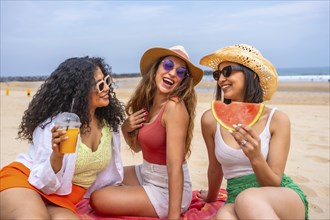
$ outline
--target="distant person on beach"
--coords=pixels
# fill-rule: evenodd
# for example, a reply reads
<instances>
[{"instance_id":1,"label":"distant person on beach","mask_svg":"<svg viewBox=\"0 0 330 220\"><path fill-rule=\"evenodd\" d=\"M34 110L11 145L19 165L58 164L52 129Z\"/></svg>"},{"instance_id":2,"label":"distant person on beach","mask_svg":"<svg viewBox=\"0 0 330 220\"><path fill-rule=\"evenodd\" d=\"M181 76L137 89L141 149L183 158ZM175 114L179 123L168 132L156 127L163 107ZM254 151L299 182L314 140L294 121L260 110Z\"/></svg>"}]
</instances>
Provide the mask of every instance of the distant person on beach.
<instances>
[{"instance_id":1,"label":"distant person on beach","mask_svg":"<svg viewBox=\"0 0 330 220\"><path fill-rule=\"evenodd\" d=\"M126 112L129 116L125 121L122 127L124 138L132 150L136 152L142 151L143 161L141 165L124 167L124 180L122 186L108 186L94 192L91 196L90 203L93 209L98 213L111 216L118 215L154 217L174 219L180 219L180 214L188 210L192 197L192 188L186 159L189 155L193 132L196 102L196 96L194 88L202 79L203 71L191 62L185 49L181 46L175 46L168 49L158 47L147 50L143 55L140 62L140 67L142 78L126 107Z\"/></svg>"},{"instance_id":2,"label":"distant person on beach","mask_svg":"<svg viewBox=\"0 0 330 220\"><path fill-rule=\"evenodd\" d=\"M225 205L219 209L216 219L308 219L308 203L303 192L284 172L290 146L290 120L286 114L274 108L265 107L261 117L253 127L241 124L234 125L235 131L227 130L218 124L213 116L211 110L207 110L202 116L201 121L202 134L207 147L209 160L208 173L208 190L201 190L197 195L205 201L210 202L216 201L223 177L227 180L227 187L228 197ZM216 100L223 100L227 104L234 102L261 103L270 99L277 88L277 73L272 63L265 59L257 49L249 45L240 44L226 47L206 56L200 60L200 64L213 68L213 76L217 84Z\"/></svg>"},{"instance_id":3,"label":"distant person on beach","mask_svg":"<svg viewBox=\"0 0 330 220\"><path fill-rule=\"evenodd\" d=\"M29 105L23 116L18 133L18 138L27 140L31 143L27 153L19 154L15 161L4 167L0 170L1 190L0 194L1 204L1 219L78 219L75 205L84 197L89 197L94 190L109 184L120 184L123 179L123 168L120 153L120 139L119 130L125 116L124 107L116 97L112 84L111 68L102 58L83 57L68 59L61 63L41 86ZM67 112L71 110L79 116L81 122L80 135L76 152L69 154L62 154L59 150L60 141L67 140L67 136L59 137L66 134L66 130L60 131L54 123L60 112Z\"/></svg>"}]
</instances>

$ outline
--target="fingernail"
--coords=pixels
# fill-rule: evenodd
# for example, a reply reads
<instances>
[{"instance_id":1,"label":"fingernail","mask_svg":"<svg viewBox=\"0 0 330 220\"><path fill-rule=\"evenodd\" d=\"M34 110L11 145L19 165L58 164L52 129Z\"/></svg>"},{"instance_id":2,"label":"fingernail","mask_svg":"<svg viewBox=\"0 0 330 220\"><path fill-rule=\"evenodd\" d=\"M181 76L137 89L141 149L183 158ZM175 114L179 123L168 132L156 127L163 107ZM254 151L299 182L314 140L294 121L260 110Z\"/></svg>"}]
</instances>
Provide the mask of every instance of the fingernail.
<instances>
[{"instance_id":1,"label":"fingernail","mask_svg":"<svg viewBox=\"0 0 330 220\"><path fill-rule=\"evenodd\" d=\"M140 127L143 127L145 125L143 124L142 123Z\"/></svg>"},{"instance_id":2,"label":"fingernail","mask_svg":"<svg viewBox=\"0 0 330 220\"><path fill-rule=\"evenodd\" d=\"M148 112L146 110L145 115L148 115Z\"/></svg>"},{"instance_id":3,"label":"fingernail","mask_svg":"<svg viewBox=\"0 0 330 220\"><path fill-rule=\"evenodd\" d=\"M242 126L242 124L238 124L238 126Z\"/></svg>"},{"instance_id":4,"label":"fingernail","mask_svg":"<svg viewBox=\"0 0 330 220\"><path fill-rule=\"evenodd\" d=\"M148 118L144 117L142 118L145 120Z\"/></svg>"},{"instance_id":5,"label":"fingernail","mask_svg":"<svg viewBox=\"0 0 330 220\"><path fill-rule=\"evenodd\" d=\"M233 133L233 131L231 130L229 130L229 133Z\"/></svg>"},{"instance_id":6,"label":"fingernail","mask_svg":"<svg viewBox=\"0 0 330 220\"><path fill-rule=\"evenodd\" d=\"M236 128L237 128L237 125L233 124L233 127Z\"/></svg>"}]
</instances>

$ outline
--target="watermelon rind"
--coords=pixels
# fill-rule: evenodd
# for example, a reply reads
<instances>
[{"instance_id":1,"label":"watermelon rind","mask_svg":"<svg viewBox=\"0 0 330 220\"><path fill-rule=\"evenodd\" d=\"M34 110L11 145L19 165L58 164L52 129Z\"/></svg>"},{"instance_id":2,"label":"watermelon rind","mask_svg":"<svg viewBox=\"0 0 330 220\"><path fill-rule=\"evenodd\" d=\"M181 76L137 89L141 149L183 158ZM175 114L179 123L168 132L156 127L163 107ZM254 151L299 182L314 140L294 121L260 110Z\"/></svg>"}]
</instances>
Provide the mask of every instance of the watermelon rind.
<instances>
[{"instance_id":1,"label":"watermelon rind","mask_svg":"<svg viewBox=\"0 0 330 220\"><path fill-rule=\"evenodd\" d=\"M226 129L232 131L236 131L236 129L230 126L225 123L219 118L218 117L215 111L214 105L216 101L217 100L213 100L211 104L211 108L213 116L220 125ZM264 110L265 106L265 104L263 103L255 103L261 106L260 107L259 110L257 114L254 118L251 123L248 124L249 127L252 127L260 118ZM229 103L228 105L230 105Z\"/></svg>"},{"instance_id":2,"label":"watermelon rind","mask_svg":"<svg viewBox=\"0 0 330 220\"><path fill-rule=\"evenodd\" d=\"M260 107L259 111L257 115L254 119L248 126L252 127L260 118L264 110L265 105L266 104L260 103Z\"/></svg>"}]
</instances>

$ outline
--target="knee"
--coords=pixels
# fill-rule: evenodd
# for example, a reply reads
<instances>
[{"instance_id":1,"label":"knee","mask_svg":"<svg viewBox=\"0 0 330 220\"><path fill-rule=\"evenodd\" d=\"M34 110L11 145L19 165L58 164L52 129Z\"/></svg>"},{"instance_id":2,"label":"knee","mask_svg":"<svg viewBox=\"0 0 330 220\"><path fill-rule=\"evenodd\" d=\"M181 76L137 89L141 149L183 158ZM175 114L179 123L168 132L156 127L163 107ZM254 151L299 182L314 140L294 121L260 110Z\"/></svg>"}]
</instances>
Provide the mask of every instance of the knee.
<instances>
[{"instance_id":1,"label":"knee","mask_svg":"<svg viewBox=\"0 0 330 220\"><path fill-rule=\"evenodd\" d=\"M104 204L103 197L104 197L103 193L99 190L95 191L91 194L89 201L91 207L94 211L98 212L102 212L103 208L103 202Z\"/></svg>"},{"instance_id":2,"label":"knee","mask_svg":"<svg viewBox=\"0 0 330 220\"><path fill-rule=\"evenodd\" d=\"M245 214L252 211L255 206L254 202L255 203L257 199L257 188L251 188L247 189L238 194L238 195L235 200L235 211L238 213L245 213Z\"/></svg>"},{"instance_id":3,"label":"knee","mask_svg":"<svg viewBox=\"0 0 330 220\"><path fill-rule=\"evenodd\" d=\"M111 195L111 193L109 193L105 190L101 189L93 192L90 197L89 202L92 209L96 212L102 214L108 213L112 208L114 203L113 198Z\"/></svg>"}]
</instances>

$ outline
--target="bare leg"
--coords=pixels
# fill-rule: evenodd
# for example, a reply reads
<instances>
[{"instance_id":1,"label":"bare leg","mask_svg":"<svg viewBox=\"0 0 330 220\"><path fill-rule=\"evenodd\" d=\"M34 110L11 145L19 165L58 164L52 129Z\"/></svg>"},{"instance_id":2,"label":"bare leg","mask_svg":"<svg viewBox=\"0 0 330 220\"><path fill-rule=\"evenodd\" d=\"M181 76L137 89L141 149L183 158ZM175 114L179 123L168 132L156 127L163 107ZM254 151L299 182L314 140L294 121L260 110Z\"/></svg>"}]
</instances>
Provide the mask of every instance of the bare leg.
<instances>
[{"instance_id":1,"label":"bare leg","mask_svg":"<svg viewBox=\"0 0 330 220\"><path fill-rule=\"evenodd\" d=\"M74 213L70 210L66 208L61 207L53 205L48 205L47 208L50 215L50 219L55 220L55 219L68 220L79 220L80 218Z\"/></svg>"},{"instance_id":2,"label":"bare leg","mask_svg":"<svg viewBox=\"0 0 330 220\"><path fill-rule=\"evenodd\" d=\"M216 219L219 220L221 219L226 220L237 220L238 218L235 212L234 208L234 204L227 204L222 207L221 206L217 214Z\"/></svg>"},{"instance_id":3,"label":"bare leg","mask_svg":"<svg viewBox=\"0 0 330 220\"><path fill-rule=\"evenodd\" d=\"M10 188L0 192L0 199L1 203L0 208L1 206L0 217L2 219L49 219L50 217L47 211L46 206L42 198L38 193L31 189L23 188Z\"/></svg>"},{"instance_id":4,"label":"bare leg","mask_svg":"<svg viewBox=\"0 0 330 220\"><path fill-rule=\"evenodd\" d=\"M296 192L291 189L283 187L262 187L258 188L251 188L244 191L240 193L237 197L235 201L235 210L239 218L252 219L305 219L305 208L303 203L299 196Z\"/></svg>"},{"instance_id":5,"label":"bare leg","mask_svg":"<svg viewBox=\"0 0 330 220\"><path fill-rule=\"evenodd\" d=\"M129 186L125 185L123 186L109 186L99 190L93 192L90 198L90 204L93 209L98 213L106 215L120 215L135 216L154 217L158 217L158 216L145 191L142 186Z\"/></svg>"},{"instance_id":6,"label":"bare leg","mask_svg":"<svg viewBox=\"0 0 330 220\"><path fill-rule=\"evenodd\" d=\"M126 185L135 186L133 185L138 186L140 185L140 184L136 175L135 168L135 166L127 166L125 167L124 168L124 177L123 184Z\"/></svg>"},{"instance_id":7,"label":"bare leg","mask_svg":"<svg viewBox=\"0 0 330 220\"><path fill-rule=\"evenodd\" d=\"M124 175L123 186L109 186L99 190L93 192L90 198L90 204L93 209L97 212L101 214L110 215L122 215L135 216L154 217L158 217L158 216L146 193L144 189L140 184L136 175L135 166L128 166L124 168Z\"/></svg>"}]
</instances>

